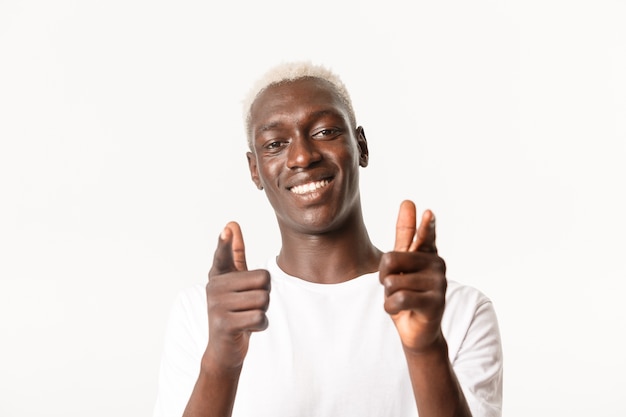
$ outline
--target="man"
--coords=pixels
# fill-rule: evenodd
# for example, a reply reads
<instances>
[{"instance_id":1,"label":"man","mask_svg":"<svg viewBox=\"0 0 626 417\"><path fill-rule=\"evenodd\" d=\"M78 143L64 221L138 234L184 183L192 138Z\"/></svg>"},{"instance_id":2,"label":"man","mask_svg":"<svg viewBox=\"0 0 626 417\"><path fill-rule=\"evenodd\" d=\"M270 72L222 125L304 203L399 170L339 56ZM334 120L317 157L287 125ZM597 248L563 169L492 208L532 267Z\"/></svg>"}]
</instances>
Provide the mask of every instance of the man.
<instances>
[{"instance_id":1,"label":"man","mask_svg":"<svg viewBox=\"0 0 626 417\"><path fill-rule=\"evenodd\" d=\"M236 222L228 223L219 237L207 286L183 292L173 310L165 346L155 416L225 416L492 416L501 416L502 372L501 349L496 317L490 301L477 290L446 280L444 260L438 256L435 241L435 218L431 210L424 213L418 226L414 203L405 200L400 206L394 251L384 253L371 243L362 216L359 187L359 169L368 165L368 148L363 128L357 126L349 95L340 79L325 68L304 63L288 63L272 69L252 91L245 107L249 149L247 155L252 182L265 193L275 212L282 240L281 252L262 270L247 270L243 234Z\"/></svg>"}]
</instances>

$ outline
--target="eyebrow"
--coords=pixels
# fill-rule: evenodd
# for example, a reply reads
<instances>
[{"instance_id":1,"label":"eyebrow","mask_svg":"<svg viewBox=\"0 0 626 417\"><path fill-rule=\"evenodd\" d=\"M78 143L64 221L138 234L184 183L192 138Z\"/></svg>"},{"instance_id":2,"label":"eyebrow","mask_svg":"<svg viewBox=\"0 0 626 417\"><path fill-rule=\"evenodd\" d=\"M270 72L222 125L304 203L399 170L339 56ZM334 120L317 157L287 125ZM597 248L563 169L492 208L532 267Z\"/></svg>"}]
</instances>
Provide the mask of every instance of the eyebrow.
<instances>
[{"instance_id":1,"label":"eyebrow","mask_svg":"<svg viewBox=\"0 0 626 417\"><path fill-rule=\"evenodd\" d=\"M267 124L261 126L256 130L260 133L268 131L273 130L280 126L282 123L278 121L274 121L276 122L271 122Z\"/></svg>"},{"instance_id":2,"label":"eyebrow","mask_svg":"<svg viewBox=\"0 0 626 417\"><path fill-rule=\"evenodd\" d=\"M344 119L344 115L340 112L334 110L328 109L324 109L326 110L321 110L312 112L306 115L306 119L317 119L328 115ZM280 121L274 121L260 126L257 130L258 133L261 133L273 130L280 127L283 123Z\"/></svg>"}]
</instances>

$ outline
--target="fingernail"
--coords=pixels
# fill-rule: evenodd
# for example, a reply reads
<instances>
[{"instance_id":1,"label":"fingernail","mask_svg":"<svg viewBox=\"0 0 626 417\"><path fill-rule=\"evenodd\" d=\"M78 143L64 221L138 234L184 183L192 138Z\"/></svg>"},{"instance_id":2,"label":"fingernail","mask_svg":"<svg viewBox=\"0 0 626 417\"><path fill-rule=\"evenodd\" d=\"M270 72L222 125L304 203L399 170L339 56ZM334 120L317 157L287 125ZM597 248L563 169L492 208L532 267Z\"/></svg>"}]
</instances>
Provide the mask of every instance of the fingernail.
<instances>
[{"instance_id":1,"label":"fingernail","mask_svg":"<svg viewBox=\"0 0 626 417\"><path fill-rule=\"evenodd\" d=\"M221 233L220 235L220 239L223 240L227 239L226 238L226 228L224 228Z\"/></svg>"}]
</instances>

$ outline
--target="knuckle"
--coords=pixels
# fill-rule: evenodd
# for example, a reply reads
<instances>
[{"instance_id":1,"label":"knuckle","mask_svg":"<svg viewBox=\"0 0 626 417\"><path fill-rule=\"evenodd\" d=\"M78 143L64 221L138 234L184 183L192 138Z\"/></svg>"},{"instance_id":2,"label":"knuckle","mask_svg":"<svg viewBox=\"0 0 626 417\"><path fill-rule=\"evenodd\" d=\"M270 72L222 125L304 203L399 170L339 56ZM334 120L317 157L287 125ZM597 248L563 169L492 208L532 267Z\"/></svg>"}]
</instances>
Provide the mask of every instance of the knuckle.
<instances>
[{"instance_id":1,"label":"knuckle","mask_svg":"<svg viewBox=\"0 0 626 417\"><path fill-rule=\"evenodd\" d=\"M207 275L208 275L208 280L210 281L217 275L217 271L215 267L216 266L212 266Z\"/></svg>"},{"instance_id":2,"label":"knuckle","mask_svg":"<svg viewBox=\"0 0 626 417\"><path fill-rule=\"evenodd\" d=\"M396 292L390 297L390 301L398 308L402 308L406 303L408 298L406 293L407 292L402 290Z\"/></svg>"},{"instance_id":3,"label":"knuckle","mask_svg":"<svg viewBox=\"0 0 626 417\"><path fill-rule=\"evenodd\" d=\"M227 332L228 330L229 321L225 319L222 315L215 315L209 314L210 323L209 328L212 332Z\"/></svg>"},{"instance_id":4,"label":"knuckle","mask_svg":"<svg viewBox=\"0 0 626 417\"><path fill-rule=\"evenodd\" d=\"M432 258L428 261L427 268L429 269L438 275L445 276L446 270L446 266L445 261L441 258L437 256L437 257Z\"/></svg>"},{"instance_id":5,"label":"knuckle","mask_svg":"<svg viewBox=\"0 0 626 417\"><path fill-rule=\"evenodd\" d=\"M405 295L401 294L401 292L398 292L386 298L384 305L385 311L389 314L395 314L402 310L405 299Z\"/></svg>"},{"instance_id":6,"label":"knuckle","mask_svg":"<svg viewBox=\"0 0 626 417\"><path fill-rule=\"evenodd\" d=\"M261 279L262 288L266 289L268 292L271 288L271 279L269 271L265 270L262 270Z\"/></svg>"},{"instance_id":7,"label":"knuckle","mask_svg":"<svg viewBox=\"0 0 626 417\"><path fill-rule=\"evenodd\" d=\"M389 252L383 254L380 261L380 269L389 269L390 266L392 262L392 259L393 253Z\"/></svg>"},{"instance_id":8,"label":"knuckle","mask_svg":"<svg viewBox=\"0 0 626 417\"><path fill-rule=\"evenodd\" d=\"M393 305L392 304L392 300L390 299L386 299L384 303L384 308L385 312L389 314L393 314L396 312Z\"/></svg>"},{"instance_id":9,"label":"knuckle","mask_svg":"<svg viewBox=\"0 0 626 417\"><path fill-rule=\"evenodd\" d=\"M259 330L263 330L267 328L268 326L268 321L267 316L264 311L260 310L255 310L252 314L251 321L252 319L252 327Z\"/></svg>"},{"instance_id":10,"label":"knuckle","mask_svg":"<svg viewBox=\"0 0 626 417\"><path fill-rule=\"evenodd\" d=\"M251 279L255 284L256 287L264 289L269 291L271 287L271 279L269 271L261 269L257 270L251 271Z\"/></svg>"},{"instance_id":11,"label":"knuckle","mask_svg":"<svg viewBox=\"0 0 626 417\"><path fill-rule=\"evenodd\" d=\"M440 281L439 286L441 293L445 294L447 290L447 280L444 278Z\"/></svg>"},{"instance_id":12,"label":"knuckle","mask_svg":"<svg viewBox=\"0 0 626 417\"><path fill-rule=\"evenodd\" d=\"M217 282L215 281L210 281L206 284L205 288L206 296L207 296L207 300L214 298L219 291L219 286Z\"/></svg>"},{"instance_id":13,"label":"knuckle","mask_svg":"<svg viewBox=\"0 0 626 417\"><path fill-rule=\"evenodd\" d=\"M255 309L259 309L265 312L269 306L270 297L268 292L263 290L258 290L251 293L250 297L249 308L250 310Z\"/></svg>"},{"instance_id":14,"label":"knuckle","mask_svg":"<svg viewBox=\"0 0 626 417\"><path fill-rule=\"evenodd\" d=\"M218 315L220 310L222 310L222 303L219 298L213 297L207 297L207 307L209 316L213 316Z\"/></svg>"},{"instance_id":15,"label":"knuckle","mask_svg":"<svg viewBox=\"0 0 626 417\"><path fill-rule=\"evenodd\" d=\"M400 257L404 255L403 253L399 252L387 252L382 255L381 260L379 264L380 271L386 274L388 274L398 269L400 262Z\"/></svg>"},{"instance_id":16,"label":"knuckle","mask_svg":"<svg viewBox=\"0 0 626 417\"><path fill-rule=\"evenodd\" d=\"M394 278L396 277L391 276L387 275L389 276L382 277L381 280L381 284L383 285L385 292L387 295L392 293L395 285L394 285L396 280Z\"/></svg>"},{"instance_id":17,"label":"knuckle","mask_svg":"<svg viewBox=\"0 0 626 417\"><path fill-rule=\"evenodd\" d=\"M264 291L264 292L261 293L260 298L260 304L264 312L269 308L270 297L269 293Z\"/></svg>"},{"instance_id":18,"label":"knuckle","mask_svg":"<svg viewBox=\"0 0 626 417\"><path fill-rule=\"evenodd\" d=\"M214 292L214 283L210 282L208 282L205 286L205 292L208 300L211 298Z\"/></svg>"},{"instance_id":19,"label":"knuckle","mask_svg":"<svg viewBox=\"0 0 626 417\"><path fill-rule=\"evenodd\" d=\"M445 274L446 273L447 267L444 259L440 257L438 257L438 265L439 271Z\"/></svg>"}]
</instances>

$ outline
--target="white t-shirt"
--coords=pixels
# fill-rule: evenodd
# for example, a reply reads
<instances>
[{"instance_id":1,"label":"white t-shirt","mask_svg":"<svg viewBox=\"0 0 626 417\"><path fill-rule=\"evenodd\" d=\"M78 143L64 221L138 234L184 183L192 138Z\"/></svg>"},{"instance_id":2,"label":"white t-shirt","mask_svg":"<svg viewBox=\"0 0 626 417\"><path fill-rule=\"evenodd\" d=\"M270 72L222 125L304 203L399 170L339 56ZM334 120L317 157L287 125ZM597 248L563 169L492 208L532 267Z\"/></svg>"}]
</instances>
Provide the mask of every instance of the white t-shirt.
<instances>
[{"instance_id":1,"label":"white t-shirt","mask_svg":"<svg viewBox=\"0 0 626 417\"><path fill-rule=\"evenodd\" d=\"M340 284L316 284L285 274L272 258L267 267L271 275L270 305L267 314L270 326L264 331L252 334L249 347L240 378L232 417L326 417L331 416L354 417L417 417L417 413L405 356L395 326L383 307L384 291L377 273L368 274ZM490 300L474 288L448 280L445 310L442 321L442 330L449 348L449 357L474 417L501 417L502 387L502 353L497 319ZM159 387L153 417L181 417L199 374L201 359L208 343L208 323L205 286L199 284L180 293L173 307L167 331L159 378Z\"/></svg>"}]
</instances>

